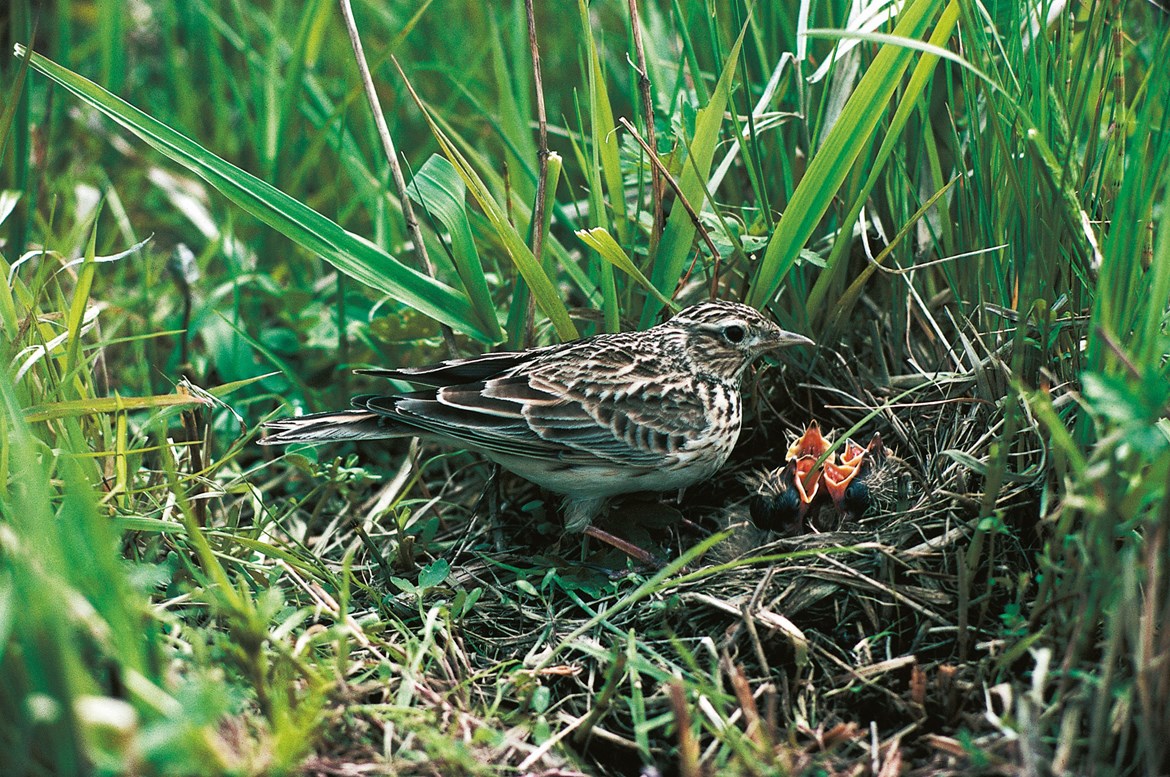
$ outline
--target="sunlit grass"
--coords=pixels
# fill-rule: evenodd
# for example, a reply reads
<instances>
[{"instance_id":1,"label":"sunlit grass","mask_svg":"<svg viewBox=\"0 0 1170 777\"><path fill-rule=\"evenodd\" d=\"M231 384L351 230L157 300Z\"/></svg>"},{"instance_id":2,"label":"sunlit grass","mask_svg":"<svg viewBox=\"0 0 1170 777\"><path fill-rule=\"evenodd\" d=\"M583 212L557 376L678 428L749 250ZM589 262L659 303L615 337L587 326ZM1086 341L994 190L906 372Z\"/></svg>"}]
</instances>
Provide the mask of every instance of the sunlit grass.
<instances>
[{"instance_id":1,"label":"sunlit grass","mask_svg":"<svg viewBox=\"0 0 1170 777\"><path fill-rule=\"evenodd\" d=\"M539 125L524 3L358 4L355 13L436 277L418 260L334 3L63 3L40 15L24 0L9 10L7 35L41 56L0 58L0 357L9 368L0 380L0 772L214 774L332 773L358 763L397 773L627 772L648 763L683 773L852 773L853 766L973 774L995 769L1156 775L1170 758L1167 535L1170 441L1166 319L1170 287L1169 21L1153 4L1136 1L1074 5L912 0L887 19L887 3L640 3L637 30L625 2L535 5L552 172L544 214L537 201ZM640 570L560 532L555 501L466 454L406 446L298 449L272 459L253 440L269 414L342 406L360 387L351 366L428 363L448 356L440 321L466 353L652 324L666 307L714 294L751 301L822 347L762 373L736 469L773 463L788 431L812 419L889 440L900 468L891 509L843 530L783 542L735 524L744 489L730 472L678 504L631 503L627 530L673 559L662 571Z\"/></svg>"}]
</instances>

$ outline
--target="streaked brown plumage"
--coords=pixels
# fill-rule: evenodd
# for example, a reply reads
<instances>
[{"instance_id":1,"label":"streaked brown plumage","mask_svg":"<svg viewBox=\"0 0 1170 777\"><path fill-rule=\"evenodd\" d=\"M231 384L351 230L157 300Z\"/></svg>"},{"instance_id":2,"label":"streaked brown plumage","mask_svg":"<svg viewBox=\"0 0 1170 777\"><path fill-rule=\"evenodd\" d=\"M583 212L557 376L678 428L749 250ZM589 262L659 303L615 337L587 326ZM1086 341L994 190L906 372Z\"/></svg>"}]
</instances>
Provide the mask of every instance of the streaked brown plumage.
<instances>
[{"instance_id":1,"label":"streaked brown plumage","mask_svg":"<svg viewBox=\"0 0 1170 777\"><path fill-rule=\"evenodd\" d=\"M611 496L630 492L676 490L709 477L725 463L739 436L742 421L741 380L749 365L761 354L783 346L812 343L808 338L782 330L753 309L735 302L709 301L686 308L667 322L640 332L604 334L560 345L446 361L432 367L358 372L411 383L422 388L409 393L355 396L352 409L268 422L266 444L422 436L477 451L515 473L565 497L565 528L584 532Z\"/></svg>"}]
</instances>

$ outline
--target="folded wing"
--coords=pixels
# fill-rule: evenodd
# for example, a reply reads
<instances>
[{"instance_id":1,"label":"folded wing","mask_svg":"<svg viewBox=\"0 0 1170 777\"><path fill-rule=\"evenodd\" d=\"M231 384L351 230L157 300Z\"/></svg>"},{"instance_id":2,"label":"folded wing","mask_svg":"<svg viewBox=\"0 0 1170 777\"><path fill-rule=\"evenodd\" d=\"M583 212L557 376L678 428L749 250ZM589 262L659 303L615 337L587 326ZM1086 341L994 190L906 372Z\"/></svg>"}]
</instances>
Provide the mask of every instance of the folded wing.
<instances>
[{"instance_id":1,"label":"folded wing","mask_svg":"<svg viewBox=\"0 0 1170 777\"><path fill-rule=\"evenodd\" d=\"M588 359L588 370L581 370L581 354L567 354L563 349L543 357L543 349L525 354L499 354L450 362L418 370L371 370L366 373L410 382L431 388L401 395L368 395L354 398L354 407L394 419L417 430L486 451L505 455L575 461L604 461L633 466L654 467L669 466L684 451L688 440L701 439L709 421L697 392L663 379L663 365L652 360L626 358L620 351Z\"/></svg>"}]
</instances>

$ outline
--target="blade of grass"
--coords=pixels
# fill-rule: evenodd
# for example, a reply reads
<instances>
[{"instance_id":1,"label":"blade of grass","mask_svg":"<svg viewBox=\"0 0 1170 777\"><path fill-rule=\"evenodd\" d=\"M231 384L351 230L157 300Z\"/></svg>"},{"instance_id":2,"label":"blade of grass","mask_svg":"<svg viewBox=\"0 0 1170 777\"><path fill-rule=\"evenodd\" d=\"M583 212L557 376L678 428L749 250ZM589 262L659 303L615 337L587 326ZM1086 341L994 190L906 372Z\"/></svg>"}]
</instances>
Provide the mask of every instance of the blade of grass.
<instances>
[{"instance_id":1,"label":"blade of grass","mask_svg":"<svg viewBox=\"0 0 1170 777\"><path fill-rule=\"evenodd\" d=\"M81 341L96 265L95 259L98 216L100 212L100 207L95 211L89 240L85 250L84 259L73 290L73 298L70 305L67 318L68 332L64 375L71 380L78 374L78 367L81 351Z\"/></svg>"},{"instance_id":2,"label":"blade of grass","mask_svg":"<svg viewBox=\"0 0 1170 777\"><path fill-rule=\"evenodd\" d=\"M469 296L482 328L498 340L503 338L480 257L476 247L466 210L466 187L458 173L445 157L433 154L414 175L407 193L444 226L451 240L451 258Z\"/></svg>"},{"instance_id":3,"label":"blade of grass","mask_svg":"<svg viewBox=\"0 0 1170 777\"><path fill-rule=\"evenodd\" d=\"M827 211L854 163L871 141L872 135L915 52L907 47L885 44L877 55L844 107L839 117L810 163L767 246L762 262L754 275L747 301L750 305L761 307L771 300L804 246ZM922 35L942 0L915 0L900 12L893 37L916 39Z\"/></svg>"},{"instance_id":4,"label":"blade of grass","mask_svg":"<svg viewBox=\"0 0 1170 777\"><path fill-rule=\"evenodd\" d=\"M678 306L661 292L637 267L617 242L606 230L599 228L584 230L579 230L576 234L585 244L596 250L601 257L614 266L631 276L665 307L676 311Z\"/></svg>"},{"instance_id":5,"label":"blade of grass","mask_svg":"<svg viewBox=\"0 0 1170 777\"><path fill-rule=\"evenodd\" d=\"M464 294L405 265L373 243L353 233L267 183L234 166L85 78L32 51L31 62L33 68L138 136L148 144L202 178L235 204L305 248L317 254L341 271L423 313L485 342L492 342L492 337L479 326L470 302Z\"/></svg>"},{"instance_id":6,"label":"blade of grass","mask_svg":"<svg viewBox=\"0 0 1170 777\"><path fill-rule=\"evenodd\" d=\"M578 0L579 14L584 36L588 82L591 155L588 159L590 163L584 166L589 186L590 220L595 228L609 229L609 221L602 193L603 179L614 218L614 227L621 245L629 246L630 235L625 208L624 186L620 165L618 137L608 90L593 36L588 9L584 0ZM603 297L602 309L605 331L616 332L620 325L616 286L611 267L602 263L599 282Z\"/></svg>"},{"instance_id":7,"label":"blade of grass","mask_svg":"<svg viewBox=\"0 0 1170 777\"><path fill-rule=\"evenodd\" d=\"M530 82L531 74L521 70L519 61L510 61L505 49L504 36L495 15L489 15L491 41L489 47L491 67L495 82L497 103L491 110L496 118L496 125L507 150L514 158L506 161L509 168L530 169L534 173L531 177L518 175L512 176L512 182L522 199L531 200L534 196L539 176L533 165L537 159L538 150L530 129L530 124L534 119L526 101L521 101L520 96L527 93L532 86ZM522 19L522 3L514 3L513 12Z\"/></svg>"},{"instance_id":8,"label":"blade of grass","mask_svg":"<svg viewBox=\"0 0 1170 777\"><path fill-rule=\"evenodd\" d=\"M304 89L304 73L309 64L315 60L322 44L323 33L332 13L332 5L324 0L310 0L302 8L291 53L288 58L289 68L284 78L278 103L275 107L272 130L268 137L272 138L272 146L264 150L270 166L270 178L275 183L282 182L283 145L280 141L286 136L287 126L297 111L297 107Z\"/></svg>"},{"instance_id":9,"label":"blade of grass","mask_svg":"<svg viewBox=\"0 0 1170 777\"><path fill-rule=\"evenodd\" d=\"M141 397L104 397L70 400L30 406L24 409L24 420L29 423L47 421L70 417L135 410L207 404L206 400L189 395L169 394Z\"/></svg>"},{"instance_id":10,"label":"blade of grass","mask_svg":"<svg viewBox=\"0 0 1170 777\"><path fill-rule=\"evenodd\" d=\"M825 267L812 288L806 304L808 315L815 320L821 318L829 290L837 285L837 279L845 264L843 258L852 242L852 228L870 194L881 178L885 164L901 137L903 128L916 106L939 59L937 55L927 53L923 55L916 65L877 153L872 161L869 175L854 200L852 207L842 222L842 226ZM945 8L928 41L932 46L941 47L951 36L959 19L959 4L953 0ZM840 320L847 318L848 310L834 304L833 314Z\"/></svg>"},{"instance_id":11,"label":"blade of grass","mask_svg":"<svg viewBox=\"0 0 1170 777\"><path fill-rule=\"evenodd\" d=\"M475 170L431 115L431 110L416 92L395 58L391 59L404 83L423 115L444 154L460 174L472 195L489 220L512 260L528 285L539 308L551 321L561 340L574 340L578 334L557 289L508 218L507 212L496 201Z\"/></svg>"},{"instance_id":12,"label":"blade of grass","mask_svg":"<svg viewBox=\"0 0 1170 777\"><path fill-rule=\"evenodd\" d=\"M746 27L744 27L727 57L724 69L707 105L696 113L694 136L689 144L691 158L683 161L683 170L679 178L680 190L689 202L698 203L703 200L705 188L704 181L709 173L723 120L723 114L728 102ZM651 277L656 288L666 296L672 296L683 274L696 235L696 226L683 207L672 209L655 257ZM644 305L641 321L642 329L652 325L663 305L654 297Z\"/></svg>"},{"instance_id":13,"label":"blade of grass","mask_svg":"<svg viewBox=\"0 0 1170 777\"><path fill-rule=\"evenodd\" d=\"M589 22L589 13L585 0L579 0L579 10L585 41L590 101L590 123L594 148L599 159L606 190L609 196L609 205L614 215L614 227L619 243L624 246L631 245L620 161L617 128L605 77ZM604 227L605 223L601 222L594 225Z\"/></svg>"},{"instance_id":14,"label":"blade of grass","mask_svg":"<svg viewBox=\"0 0 1170 777\"><path fill-rule=\"evenodd\" d=\"M12 189L25 193L26 199L19 206L8 225L8 241L5 248L18 257L25 249L32 205L29 199L35 196L37 177L30 177L32 128L29 90L25 88L30 58L19 54L20 63L10 88L3 108L0 112L0 168L4 164L5 154L10 134L13 140ZM32 15L29 0L22 0L11 5L11 29L15 39L19 35L25 35L27 40L32 40L37 28L31 23Z\"/></svg>"}]
</instances>

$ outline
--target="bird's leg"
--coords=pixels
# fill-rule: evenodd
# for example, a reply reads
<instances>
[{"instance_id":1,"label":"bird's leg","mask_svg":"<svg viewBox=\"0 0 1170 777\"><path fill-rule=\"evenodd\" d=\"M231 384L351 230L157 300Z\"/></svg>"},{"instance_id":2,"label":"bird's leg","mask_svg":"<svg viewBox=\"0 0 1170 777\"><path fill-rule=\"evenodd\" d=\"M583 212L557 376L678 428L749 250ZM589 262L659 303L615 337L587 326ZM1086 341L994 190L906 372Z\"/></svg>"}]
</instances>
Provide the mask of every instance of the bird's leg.
<instances>
[{"instance_id":1,"label":"bird's leg","mask_svg":"<svg viewBox=\"0 0 1170 777\"><path fill-rule=\"evenodd\" d=\"M486 501L490 527L492 527L492 535L498 551L502 551L505 546L501 523L498 519L500 512L501 495L500 482L500 465L493 463L491 467L491 472L480 498L480 502Z\"/></svg>"},{"instance_id":2,"label":"bird's leg","mask_svg":"<svg viewBox=\"0 0 1170 777\"><path fill-rule=\"evenodd\" d=\"M603 497L591 497L579 498L567 497L564 503L565 527L568 532L580 532L599 540L621 551L633 559L647 565L659 566L652 555L647 551L628 541L594 526L591 522L604 510L607 498Z\"/></svg>"},{"instance_id":3,"label":"bird's leg","mask_svg":"<svg viewBox=\"0 0 1170 777\"><path fill-rule=\"evenodd\" d=\"M655 567L660 566L659 562L646 550L628 541L590 524L584 531L586 535L601 541L621 551L633 559L646 565Z\"/></svg>"},{"instance_id":4,"label":"bird's leg","mask_svg":"<svg viewBox=\"0 0 1170 777\"><path fill-rule=\"evenodd\" d=\"M487 517L494 520L498 514L499 498L498 479L499 465L492 464L490 472L472 509L472 515L478 515L483 507L487 507Z\"/></svg>"}]
</instances>

